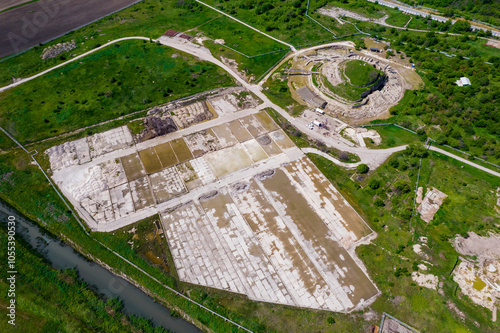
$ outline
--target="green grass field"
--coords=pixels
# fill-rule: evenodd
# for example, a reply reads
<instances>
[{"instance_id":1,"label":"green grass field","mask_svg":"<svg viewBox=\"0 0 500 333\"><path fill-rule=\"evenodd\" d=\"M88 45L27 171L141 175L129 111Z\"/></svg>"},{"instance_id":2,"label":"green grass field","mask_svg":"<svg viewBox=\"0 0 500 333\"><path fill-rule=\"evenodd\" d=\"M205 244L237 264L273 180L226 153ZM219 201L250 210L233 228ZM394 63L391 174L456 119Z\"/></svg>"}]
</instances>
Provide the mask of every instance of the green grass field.
<instances>
[{"instance_id":1,"label":"green grass field","mask_svg":"<svg viewBox=\"0 0 500 333\"><path fill-rule=\"evenodd\" d=\"M376 69L371 65L363 61L359 60L354 60L352 61L348 61L345 65L344 71L344 75L348 78L351 84L359 86L368 84L368 83L372 82L376 79L378 74L383 73L382 71Z\"/></svg>"},{"instance_id":2,"label":"green grass field","mask_svg":"<svg viewBox=\"0 0 500 333\"><path fill-rule=\"evenodd\" d=\"M191 56L175 50L152 43L140 41L127 41L109 47L55 71L0 94L0 124L21 142L26 143L50 137L121 116L172 100L215 88L232 85L233 81L223 70L210 63L196 60Z\"/></svg>"},{"instance_id":3,"label":"green grass field","mask_svg":"<svg viewBox=\"0 0 500 333\"><path fill-rule=\"evenodd\" d=\"M191 0L181 2L175 1L149 0L140 2L115 14L111 15L70 33L51 42L34 48L13 58L5 58L0 61L0 86L9 84L12 78L27 77L71 58L70 54L64 53L58 58L41 60L40 56L46 47L65 41L75 40L77 48L71 51L71 54L79 55L111 40L131 36L142 36L156 39L169 29L184 31L193 36L196 32L201 32L211 39L227 39L230 47L251 56L260 54L287 47L240 24L225 17L214 11ZM225 52L224 57L236 60L240 64L241 70L246 69L249 75L253 75L257 78L284 55L279 53L256 58L248 59L234 52ZM220 46L214 47L208 43L208 47L216 54Z\"/></svg>"},{"instance_id":4,"label":"green grass field","mask_svg":"<svg viewBox=\"0 0 500 333\"><path fill-rule=\"evenodd\" d=\"M1 315L0 324L4 329L10 332L93 332L97 331L116 332L133 331L164 333L168 331L160 327L155 328L147 319L127 316L122 311L122 305L114 300L106 301L78 278L78 273L73 269L59 270L53 269L45 259L21 239L16 238L16 266L18 273L16 277L16 325L12 326L6 322L10 319L6 315L9 300L6 293L2 293L0 300L0 311ZM7 244L7 234L3 226L0 230L0 241ZM8 290L8 283L2 279L0 286L3 290ZM6 258L7 247L1 247L0 254Z\"/></svg>"},{"instance_id":5,"label":"green grass field","mask_svg":"<svg viewBox=\"0 0 500 333\"><path fill-rule=\"evenodd\" d=\"M388 162L369 174L361 183L352 182L349 178L353 172L344 170L316 155L309 156L323 172L367 221L378 235L371 245L361 245L356 251L367 267L368 271L382 293L371 307L378 313L385 311L423 332L498 332L499 324L490 322L491 312L474 304L467 298L455 292L456 284L449 275L457 258L457 254L449 241L457 234L463 234L466 230L486 234L488 229L499 233L500 228L493 222L499 218L494 208L496 200L492 191L500 184L500 180L476 169L470 168L444 156L431 152L429 157L423 159L419 185L425 188L434 186L450 196L438 212L432 222L428 224L415 217L412 223L414 231L410 233L410 222L404 217L411 209L418 168L418 161L401 153L390 157L398 161L398 168L392 167ZM411 273L413 269L413 262L421 263L423 259L411 249L420 236L427 236L429 249L425 251L432 265L424 274L435 274L443 284L443 297L437 291L418 286L410 277L394 275L396 268L405 269ZM445 306L448 300L453 302L468 318L465 323L461 322L457 315ZM398 181L408 184L411 190L407 194L395 190L393 184ZM373 203L377 197L384 201L385 207L378 207ZM369 184L374 178L381 186L376 189L370 188ZM474 320L481 326L475 327Z\"/></svg>"},{"instance_id":6,"label":"green grass field","mask_svg":"<svg viewBox=\"0 0 500 333\"><path fill-rule=\"evenodd\" d=\"M375 145L369 142L366 142L368 147L373 148L378 148L380 149L394 147L412 143L420 141L420 136L407 131L397 127L393 125L386 125L382 126L378 126L366 127L368 129L377 131L381 137L382 141L379 145Z\"/></svg>"},{"instance_id":7,"label":"green grass field","mask_svg":"<svg viewBox=\"0 0 500 333\"><path fill-rule=\"evenodd\" d=\"M391 11L388 18L384 21L388 24L399 27L403 27L407 24L411 17L411 16L402 12L393 12Z\"/></svg>"},{"instance_id":8,"label":"green grass field","mask_svg":"<svg viewBox=\"0 0 500 333\"><path fill-rule=\"evenodd\" d=\"M351 101L359 100L361 95L368 88L359 87L355 87L346 82L338 84L334 86L323 74L320 74L320 78L327 89L341 97Z\"/></svg>"}]
</instances>

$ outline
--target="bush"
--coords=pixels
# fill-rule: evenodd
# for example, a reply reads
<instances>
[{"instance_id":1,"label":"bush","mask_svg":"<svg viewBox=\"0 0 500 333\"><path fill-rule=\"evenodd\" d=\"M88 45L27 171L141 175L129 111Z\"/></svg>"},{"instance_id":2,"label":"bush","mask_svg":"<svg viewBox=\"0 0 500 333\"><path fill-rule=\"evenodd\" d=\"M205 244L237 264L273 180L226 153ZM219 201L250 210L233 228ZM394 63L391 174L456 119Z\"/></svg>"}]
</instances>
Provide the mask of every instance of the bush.
<instances>
[{"instance_id":1,"label":"bush","mask_svg":"<svg viewBox=\"0 0 500 333\"><path fill-rule=\"evenodd\" d=\"M397 277L406 276L410 276L411 274L406 267L398 267L394 273L394 276Z\"/></svg>"},{"instance_id":2,"label":"bush","mask_svg":"<svg viewBox=\"0 0 500 333\"><path fill-rule=\"evenodd\" d=\"M369 167L365 164L359 164L357 167L357 172L361 174L364 174L368 172L369 171Z\"/></svg>"},{"instance_id":3,"label":"bush","mask_svg":"<svg viewBox=\"0 0 500 333\"><path fill-rule=\"evenodd\" d=\"M410 188L409 184L402 180L399 180L394 183L394 186L403 193L409 193L411 189Z\"/></svg>"},{"instance_id":4,"label":"bush","mask_svg":"<svg viewBox=\"0 0 500 333\"><path fill-rule=\"evenodd\" d=\"M378 198L374 201L375 206L380 207L381 207L385 206L384 201L382 199Z\"/></svg>"},{"instance_id":5,"label":"bush","mask_svg":"<svg viewBox=\"0 0 500 333\"><path fill-rule=\"evenodd\" d=\"M398 168L399 166L399 161L398 159L393 157L393 158L390 159L388 163L389 163L390 166L394 168Z\"/></svg>"},{"instance_id":6,"label":"bush","mask_svg":"<svg viewBox=\"0 0 500 333\"><path fill-rule=\"evenodd\" d=\"M377 189L380 187L380 181L376 179L371 179L369 182L368 186L372 189L376 190Z\"/></svg>"},{"instance_id":7,"label":"bush","mask_svg":"<svg viewBox=\"0 0 500 333\"><path fill-rule=\"evenodd\" d=\"M339 160L345 162L349 160L349 156L347 152L340 152L339 155Z\"/></svg>"},{"instance_id":8,"label":"bush","mask_svg":"<svg viewBox=\"0 0 500 333\"><path fill-rule=\"evenodd\" d=\"M335 323L335 319L332 317L328 317L327 319L327 323L330 324L334 324Z\"/></svg>"},{"instance_id":9,"label":"bush","mask_svg":"<svg viewBox=\"0 0 500 333\"><path fill-rule=\"evenodd\" d=\"M428 154L427 150L423 144L421 143L414 143L416 144L411 144L406 147L405 153L410 156L413 157L426 157Z\"/></svg>"}]
</instances>

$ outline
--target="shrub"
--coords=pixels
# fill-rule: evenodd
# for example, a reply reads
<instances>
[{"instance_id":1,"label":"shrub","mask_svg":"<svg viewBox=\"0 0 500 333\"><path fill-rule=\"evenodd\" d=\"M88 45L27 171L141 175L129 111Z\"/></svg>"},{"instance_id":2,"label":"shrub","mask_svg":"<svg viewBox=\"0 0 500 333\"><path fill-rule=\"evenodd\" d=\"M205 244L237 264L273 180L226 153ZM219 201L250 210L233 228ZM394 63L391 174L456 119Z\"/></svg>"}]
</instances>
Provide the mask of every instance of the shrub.
<instances>
[{"instance_id":1,"label":"shrub","mask_svg":"<svg viewBox=\"0 0 500 333\"><path fill-rule=\"evenodd\" d=\"M369 182L368 186L372 189L374 189L374 190L379 188L380 186L380 181L376 179L371 179Z\"/></svg>"},{"instance_id":2,"label":"shrub","mask_svg":"<svg viewBox=\"0 0 500 333\"><path fill-rule=\"evenodd\" d=\"M359 164L357 167L357 172L361 174L364 174L368 172L369 171L369 167L365 164Z\"/></svg>"},{"instance_id":3,"label":"shrub","mask_svg":"<svg viewBox=\"0 0 500 333\"><path fill-rule=\"evenodd\" d=\"M393 157L393 159L392 157L389 161L389 165L394 168L398 168L399 164L399 160L398 159Z\"/></svg>"}]
</instances>

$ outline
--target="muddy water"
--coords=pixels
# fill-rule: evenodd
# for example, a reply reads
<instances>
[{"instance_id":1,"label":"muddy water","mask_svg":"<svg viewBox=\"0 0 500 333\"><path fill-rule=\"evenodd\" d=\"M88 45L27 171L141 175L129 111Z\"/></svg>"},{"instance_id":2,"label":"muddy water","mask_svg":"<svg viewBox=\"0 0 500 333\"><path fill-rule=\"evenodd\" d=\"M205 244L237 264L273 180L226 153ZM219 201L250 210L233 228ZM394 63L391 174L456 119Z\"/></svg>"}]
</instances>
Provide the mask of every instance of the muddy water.
<instances>
[{"instance_id":1,"label":"muddy water","mask_svg":"<svg viewBox=\"0 0 500 333\"><path fill-rule=\"evenodd\" d=\"M253 161L256 162L268 158L268 155L258 143L255 139L253 139L243 143L243 145Z\"/></svg>"},{"instance_id":2,"label":"muddy water","mask_svg":"<svg viewBox=\"0 0 500 333\"><path fill-rule=\"evenodd\" d=\"M52 267L56 269L75 268L78 272L80 278L95 289L99 293L103 295L105 299L114 298L118 298L122 300L124 304L124 312L129 315L134 315L146 318L150 318L155 325L161 326L173 332L190 333L201 332L198 328L182 319L171 317L168 309L157 303L150 297L133 285L93 262L89 262L83 258L69 246L63 244L58 240L45 236L38 227L23 217L13 209L0 202L0 222L4 224L8 216L14 216L17 222L16 229L17 237L22 237L35 249L39 252L51 263ZM46 241L39 241L43 239Z\"/></svg>"},{"instance_id":3,"label":"muddy water","mask_svg":"<svg viewBox=\"0 0 500 333\"><path fill-rule=\"evenodd\" d=\"M309 205L306 200L291 183L289 179L282 170L277 169L275 175L262 181L263 184L267 191L271 192L275 200L283 205L286 214L300 234L300 237L308 244L310 244L319 255L318 260L331 271L336 271L335 266L347 268L347 272L344 271L337 279L342 286L346 286L353 285L355 288L354 292L347 294L352 303L355 305L362 300L366 300L375 295L378 291L364 273L340 244L326 237L331 233L328 228Z\"/></svg>"},{"instance_id":4,"label":"muddy water","mask_svg":"<svg viewBox=\"0 0 500 333\"><path fill-rule=\"evenodd\" d=\"M264 135L258 138L257 137L257 141L269 156L273 156L282 153L282 151L278 146L269 136L270 135Z\"/></svg>"},{"instance_id":5,"label":"muddy water","mask_svg":"<svg viewBox=\"0 0 500 333\"><path fill-rule=\"evenodd\" d=\"M241 118L241 122L246 129L256 138L261 135L265 133L266 131L262 125L260 123L253 115L250 115L245 117Z\"/></svg>"},{"instance_id":6,"label":"muddy water","mask_svg":"<svg viewBox=\"0 0 500 333\"><path fill-rule=\"evenodd\" d=\"M205 160L211 165L214 172L217 178L219 178L224 175L235 172L248 166L252 165L252 161L242 146L238 144L237 146L233 146L228 148L212 152L204 156Z\"/></svg>"},{"instance_id":7,"label":"muddy water","mask_svg":"<svg viewBox=\"0 0 500 333\"><path fill-rule=\"evenodd\" d=\"M269 131L273 131L278 129L279 128L277 125L266 112L262 111L258 113L254 115L255 116L266 130Z\"/></svg>"},{"instance_id":8,"label":"muddy water","mask_svg":"<svg viewBox=\"0 0 500 333\"><path fill-rule=\"evenodd\" d=\"M139 154L139 155L145 168L147 173L150 174L161 170L162 169L162 165L154 149L153 148L149 148L138 152L140 153Z\"/></svg>"},{"instance_id":9,"label":"muddy water","mask_svg":"<svg viewBox=\"0 0 500 333\"><path fill-rule=\"evenodd\" d=\"M223 147L227 147L235 144L238 143L238 139L233 135L228 124L226 123L212 128L213 131L217 137L218 137L219 141Z\"/></svg>"},{"instance_id":10,"label":"muddy water","mask_svg":"<svg viewBox=\"0 0 500 333\"><path fill-rule=\"evenodd\" d=\"M143 168L140 160L136 152L132 154L127 156L121 157L121 161L126 175L128 180L131 181L139 178L146 175L146 173Z\"/></svg>"},{"instance_id":11,"label":"muddy water","mask_svg":"<svg viewBox=\"0 0 500 333\"><path fill-rule=\"evenodd\" d=\"M276 142L281 149L285 149L295 147L294 143L291 140L281 129L280 130L270 133L271 138Z\"/></svg>"}]
</instances>

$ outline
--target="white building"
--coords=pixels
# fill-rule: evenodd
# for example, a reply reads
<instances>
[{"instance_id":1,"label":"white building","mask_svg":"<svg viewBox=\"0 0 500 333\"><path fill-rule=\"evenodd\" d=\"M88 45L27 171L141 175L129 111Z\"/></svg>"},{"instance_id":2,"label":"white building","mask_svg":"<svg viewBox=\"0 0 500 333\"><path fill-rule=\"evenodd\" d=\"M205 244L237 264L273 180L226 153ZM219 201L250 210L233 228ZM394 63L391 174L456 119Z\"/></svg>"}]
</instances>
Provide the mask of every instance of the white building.
<instances>
[{"instance_id":1,"label":"white building","mask_svg":"<svg viewBox=\"0 0 500 333\"><path fill-rule=\"evenodd\" d=\"M466 77L461 77L460 79L455 82L458 86L467 86L471 85L471 84L470 80Z\"/></svg>"}]
</instances>

